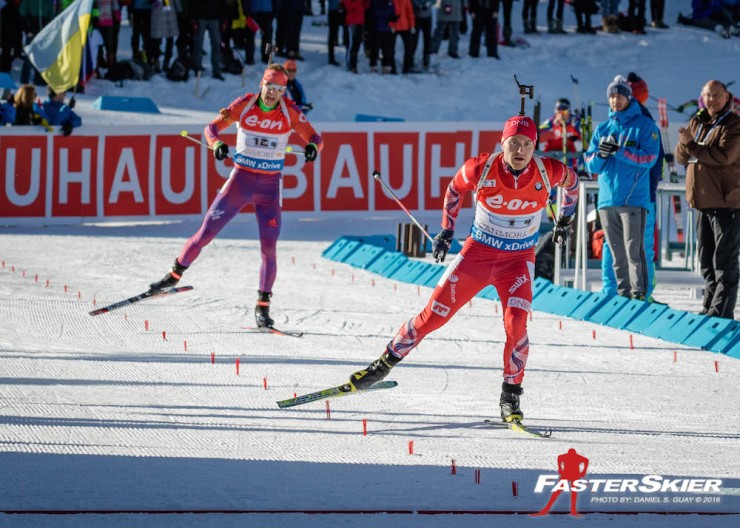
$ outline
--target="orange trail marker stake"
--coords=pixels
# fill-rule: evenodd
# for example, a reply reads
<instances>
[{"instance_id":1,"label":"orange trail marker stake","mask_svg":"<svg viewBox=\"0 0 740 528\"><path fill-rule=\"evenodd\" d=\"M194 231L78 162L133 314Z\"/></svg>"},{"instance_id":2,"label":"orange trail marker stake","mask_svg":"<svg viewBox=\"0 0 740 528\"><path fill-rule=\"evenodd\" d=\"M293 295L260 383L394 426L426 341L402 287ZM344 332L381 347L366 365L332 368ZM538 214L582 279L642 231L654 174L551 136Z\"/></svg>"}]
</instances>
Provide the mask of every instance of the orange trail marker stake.
<instances>
[{"instance_id":1,"label":"orange trail marker stake","mask_svg":"<svg viewBox=\"0 0 740 528\"><path fill-rule=\"evenodd\" d=\"M263 384L264 390L267 390L268 386L268 384L267 377L263 377Z\"/></svg>"},{"instance_id":2,"label":"orange trail marker stake","mask_svg":"<svg viewBox=\"0 0 740 528\"><path fill-rule=\"evenodd\" d=\"M148 320L145 320L144 323L144 327L147 332L149 329L149 324Z\"/></svg>"},{"instance_id":3,"label":"orange trail marker stake","mask_svg":"<svg viewBox=\"0 0 740 528\"><path fill-rule=\"evenodd\" d=\"M414 441L412 440L408 442L408 447L409 455L413 455L414 453Z\"/></svg>"},{"instance_id":4,"label":"orange trail marker stake","mask_svg":"<svg viewBox=\"0 0 740 528\"><path fill-rule=\"evenodd\" d=\"M215 352L211 352L211 364L215 364Z\"/></svg>"},{"instance_id":5,"label":"orange trail marker stake","mask_svg":"<svg viewBox=\"0 0 740 528\"><path fill-rule=\"evenodd\" d=\"M184 347L184 351L187 352L187 342L185 339L183 343Z\"/></svg>"},{"instance_id":6,"label":"orange trail marker stake","mask_svg":"<svg viewBox=\"0 0 740 528\"><path fill-rule=\"evenodd\" d=\"M239 372L240 362L239 358L236 358L235 362L236 368L236 375L239 376Z\"/></svg>"},{"instance_id":7,"label":"orange trail marker stake","mask_svg":"<svg viewBox=\"0 0 740 528\"><path fill-rule=\"evenodd\" d=\"M164 329L162 332L162 336L163 340L166 340L166 332Z\"/></svg>"},{"instance_id":8,"label":"orange trail marker stake","mask_svg":"<svg viewBox=\"0 0 740 528\"><path fill-rule=\"evenodd\" d=\"M457 473L456 463L455 459L452 459L451 462L451 473L452 475L456 475Z\"/></svg>"},{"instance_id":9,"label":"orange trail marker stake","mask_svg":"<svg viewBox=\"0 0 740 528\"><path fill-rule=\"evenodd\" d=\"M595 340L596 340L596 330L594 330L596 329L592 330L592 339Z\"/></svg>"},{"instance_id":10,"label":"orange trail marker stake","mask_svg":"<svg viewBox=\"0 0 740 528\"><path fill-rule=\"evenodd\" d=\"M363 435L366 436L367 434L367 420L365 419L362 420L363 430Z\"/></svg>"},{"instance_id":11,"label":"orange trail marker stake","mask_svg":"<svg viewBox=\"0 0 740 528\"><path fill-rule=\"evenodd\" d=\"M674 350L673 353L673 362L676 363L677 361L677 351Z\"/></svg>"},{"instance_id":12,"label":"orange trail marker stake","mask_svg":"<svg viewBox=\"0 0 740 528\"><path fill-rule=\"evenodd\" d=\"M518 483L514 481L512 481L512 495L515 497L519 496L518 495Z\"/></svg>"},{"instance_id":13,"label":"orange trail marker stake","mask_svg":"<svg viewBox=\"0 0 740 528\"><path fill-rule=\"evenodd\" d=\"M634 350L634 345L633 336L631 333L629 336L630 345L630 349L633 350Z\"/></svg>"},{"instance_id":14,"label":"orange trail marker stake","mask_svg":"<svg viewBox=\"0 0 740 528\"><path fill-rule=\"evenodd\" d=\"M330 405L329 401L326 401L326 413L327 419L331 419L331 414Z\"/></svg>"},{"instance_id":15,"label":"orange trail marker stake","mask_svg":"<svg viewBox=\"0 0 740 528\"><path fill-rule=\"evenodd\" d=\"M719 373L719 365L718 361L715 360L714 362L715 372Z\"/></svg>"}]
</instances>

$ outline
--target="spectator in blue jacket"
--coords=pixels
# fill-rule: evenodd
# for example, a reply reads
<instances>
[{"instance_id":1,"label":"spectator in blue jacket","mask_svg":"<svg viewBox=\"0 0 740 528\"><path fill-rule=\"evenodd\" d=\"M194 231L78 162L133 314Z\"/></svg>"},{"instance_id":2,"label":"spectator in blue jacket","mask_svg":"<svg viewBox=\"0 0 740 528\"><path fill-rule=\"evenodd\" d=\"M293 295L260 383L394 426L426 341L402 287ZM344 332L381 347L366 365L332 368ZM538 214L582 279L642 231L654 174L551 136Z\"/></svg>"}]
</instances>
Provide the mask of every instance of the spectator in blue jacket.
<instances>
[{"instance_id":1,"label":"spectator in blue jacket","mask_svg":"<svg viewBox=\"0 0 740 528\"><path fill-rule=\"evenodd\" d=\"M651 296L655 286L655 268L654 264L656 248L655 240L656 208L657 187L662 178L665 156L664 147L659 137L659 149L657 161L651 168L649 181L650 187L650 201L648 205L644 238L644 244L646 259L647 281L646 299L652 300ZM613 267L613 259L607 243L603 248L601 265L602 271L602 292L611 296L617 295L617 287ZM649 94L647 83L634 72L630 72L627 78L633 97L638 102L642 115L654 120L649 110L645 107Z\"/></svg>"},{"instance_id":2,"label":"spectator in blue jacket","mask_svg":"<svg viewBox=\"0 0 740 528\"><path fill-rule=\"evenodd\" d=\"M720 25L723 27L721 34L723 38L730 38L734 30L734 20L731 12L725 2L721 0L692 0L692 13L691 17L687 17L681 14L678 15L678 22L685 25L689 25L704 28L714 32L716 25Z\"/></svg>"},{"instance_id":3,"label":"spectator in blue jacket","mask_svg":"<svg viewBox=\"0 0 740 528\"><path fill-rule=\"evenodd\" d=\"M617 283L617 293L622 296L645 300L648 286L646 259L644 243L647 215L650 204L650 168L657 162L660 144L658 129L654 121L644 116L637 101L632 97L631 87L620 74L608 85L607 92L610 107L609 119L601 123L595 130L585 157L586 169L593 174L598 174L598 184L599 190L597 208L607 243L614 259L614 271Z\"/></svg>"},{"instance_id":4,"label":"spectator in blue jacket","mask_svg":"<svg viewBox=\"0 0 740 528\"><path fill-rule=\"evenodd\" d=\"M0 126L12 126L15 120L16 114L15 108L10 100L5 95L3 92L3 96L0 100Z\"/></svg>"},{"instance_id":5,"label":"spectator in blue jacket","mask_svg":"<svg viewBox=\"0 0 740 528\"><path fill-rule=\"evenodd\" d=\"M62 131L65 136L69 136L74 128L81 126L82 122L80 117L74 112L70 106L65 103L65 93L55 93L53 89L49 86L47 99L43 104L43 109L48 121L51 126L61 126Z\"/></svg>"}]
</instances>

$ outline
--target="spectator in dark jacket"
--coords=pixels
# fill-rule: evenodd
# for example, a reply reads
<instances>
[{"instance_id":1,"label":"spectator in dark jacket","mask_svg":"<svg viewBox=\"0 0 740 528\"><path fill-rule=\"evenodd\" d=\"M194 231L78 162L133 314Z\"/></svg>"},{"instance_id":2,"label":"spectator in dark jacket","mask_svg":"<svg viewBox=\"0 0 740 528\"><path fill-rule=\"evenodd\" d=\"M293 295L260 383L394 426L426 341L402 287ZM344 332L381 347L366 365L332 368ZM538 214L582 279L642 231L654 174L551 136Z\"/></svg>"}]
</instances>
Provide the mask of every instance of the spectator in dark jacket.
<instances>
[{"instance_id":1,"label":"spectator in dark jacket","mask_svg":"<svg viewBox=\"0 0 740 528\"><path fill-rule=\"evenodd\" d=\"M203 43L205 32L208 31L211 51L211 74L214 79L221 80L225 80L222 75L221 66L221 31L220 26L222 13L225 13L225 5L223 0L190 0L190 17L196 21L197 27L194 35L193 52L196 71L203 71L202 60Z\"/></svg>"},{"instance_id":2,"label":"spectator in dark jacket","mask_svg":"<svg viewBox=\"0 0 740 528\"><path fill-rule=\"evenodd\" d=\"M345 10L345 25L347 26L349 39L346 48L346 66L349 71L354 73L358 73L358 55L363 39L363 30L365 22L365 13L369 6L369 0L340 0Z\"/></svg>"},{"instance_id":3,"label":"spectator in dark jacket","mask_svg":"<svg viewBox=\"0 0 740 528\"><path fill-rule=\"evenodd\" d=\"M485 35L485 43L488 57L499 59L497 48L498 43L497 38L498 8L498 0L470 0L470 7L472 22L472 27L469 46L469 56L474 57L479 57L481 35Z\"/></svg>"},{"instance_id":4,"label":"spectator in dark jacket","mask_svg":"<svg viewBox=\"0 0 740 528\"><path fill-rule=\"evenodd\" d=\"M436 19L436 25L432 41L432 49L434 54L438 52L445 33L449 31L448 55L453 58L460 58L458 52L458 47L460 31L460 24L463 19L463 13L467 10L468 6L467 0L437 0L435 5Z\"/></svg>"},{"instance_id":5,"label":"spectator in dark jacket","mask_svg":"<svg viewBox=\"0 0 740 528\"><path fill-rule=\"evenodd\" d=\"M412 0L414 8L414 14L416 30L414 33L415 42L414 49L418 48L418 42L420 35L422 39L422 64L424 71L428 70L430 63L431 47L432 25L432 0Z\"/></svg>"},{"instance_id":6,"label":"spectator in dark jacket","mask_svg":"<svg viewBox=\"0 0 740 528\"><path fill-rule=\"evenodd\" d=\"M382 72L388 74L397 74L394 56L395 50L395 36L392 31L391 23L397 21L399 17L396 11L394 0L371 0L368 12L369 18L366 22L367 28L371 35L370 58L370 66L372 70L376 71L379 58L381 59L382 67Z\"/></svg>"}]
</instances>

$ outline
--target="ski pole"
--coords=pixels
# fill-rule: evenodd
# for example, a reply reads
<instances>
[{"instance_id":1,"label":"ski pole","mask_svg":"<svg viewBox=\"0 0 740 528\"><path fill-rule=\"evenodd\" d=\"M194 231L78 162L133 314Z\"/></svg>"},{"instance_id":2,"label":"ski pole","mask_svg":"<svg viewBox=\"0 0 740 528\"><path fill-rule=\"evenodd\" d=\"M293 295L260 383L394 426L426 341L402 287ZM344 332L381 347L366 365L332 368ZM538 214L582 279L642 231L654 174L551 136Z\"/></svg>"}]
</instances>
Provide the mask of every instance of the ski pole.
<instances>
[{"instance_id":1,"label":"ski pole","mask_svg":"<svg viewBox=\"0 0 740 528\"><path fill-rule=\"evenodd\" d=\"M409 217L413 222L421 231L431 243L434 243L433 239L419 222L415 218L409 211L402 203L391 189L381 178L379 171L373 169L372 175L376 181L378 181L394 200Z\"/></svg>"},{"instance_id":2,"label":"ski pole","mask_svg":"<svg viewBox=\"0 0 740 528\"><path fill-rule=\"evenodd\" d=\"M289 145L288 145L285 150L287 153L300 154L305 154L305 150L293 147Z\"/></svg>"},{"instance_id":3,"label":"ski pole","mask_svg":"<svg viewBox=\"0 0 740 528\"><path fill-rule=\"evenodd\" d=\"M206 142L200 140L194 137L188 135L188 133L186 130L182 130L180 134L181 136L209 149L210 150L214 150L214 148L206 143ZM231 158L231 155L227 155L228 158Z\"/></svg>"}]
</instances>

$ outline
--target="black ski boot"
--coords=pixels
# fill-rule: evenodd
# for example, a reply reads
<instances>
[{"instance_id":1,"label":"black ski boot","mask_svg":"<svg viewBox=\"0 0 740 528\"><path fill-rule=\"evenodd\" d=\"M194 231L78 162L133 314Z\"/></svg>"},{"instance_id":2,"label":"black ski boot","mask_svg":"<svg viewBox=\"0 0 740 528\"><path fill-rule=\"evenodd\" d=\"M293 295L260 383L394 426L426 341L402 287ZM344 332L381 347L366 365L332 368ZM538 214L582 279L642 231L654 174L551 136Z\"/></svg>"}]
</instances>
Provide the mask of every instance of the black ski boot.
<instances>
[{"instance_id":1,"label":"black ski boot","mask_svg":"<svg viewBox=\"0 0 740 528\"><path fill-rule=\"evenodd\" d=\"M523 392L523 390L520 384L510 384L505 381L502 385L502 390L500 398L501 417L503 421L507 423L516 422L520 422L523 418L523 413L520 408L520 397Z\"/></svg>"},{"instance_id":2,"label":"black ski boot","mask_svg":"<svg viewBox=\"0 0 740 528\"><path fill-rule=\"evenodd\" d=\"M154 283L150 284L150 291L154 291L158 292L170 287L176 286L184 272L189 267L181 265L177 259L175 259L174 263L164 278Z\"/></svg>"},{"instance_id":3,"label":"black ski boot","mask_svg":"<svg viewBox=\"0 0 740 528\"><path fill-rule=\"evenodd\" d=\"M265 292L258 290L258 298L255 310L256 323L258 327L272 328L274 324L274 320L270 317L269 313L271 293Z\"/></svg>"},{"instance_id":4,"label":"black ski boot","mask_svg":"<svg viewBox=\"0 0 740 528\"><path fill-rule=\"evenodd\" d=\"M350 377L349 383L357 390L365 389L378 382L384 379L390 371L401 359L392 354L387 350L376 360L369 365L366 369L353 373Z\"/></svg>"}]
</instances>

